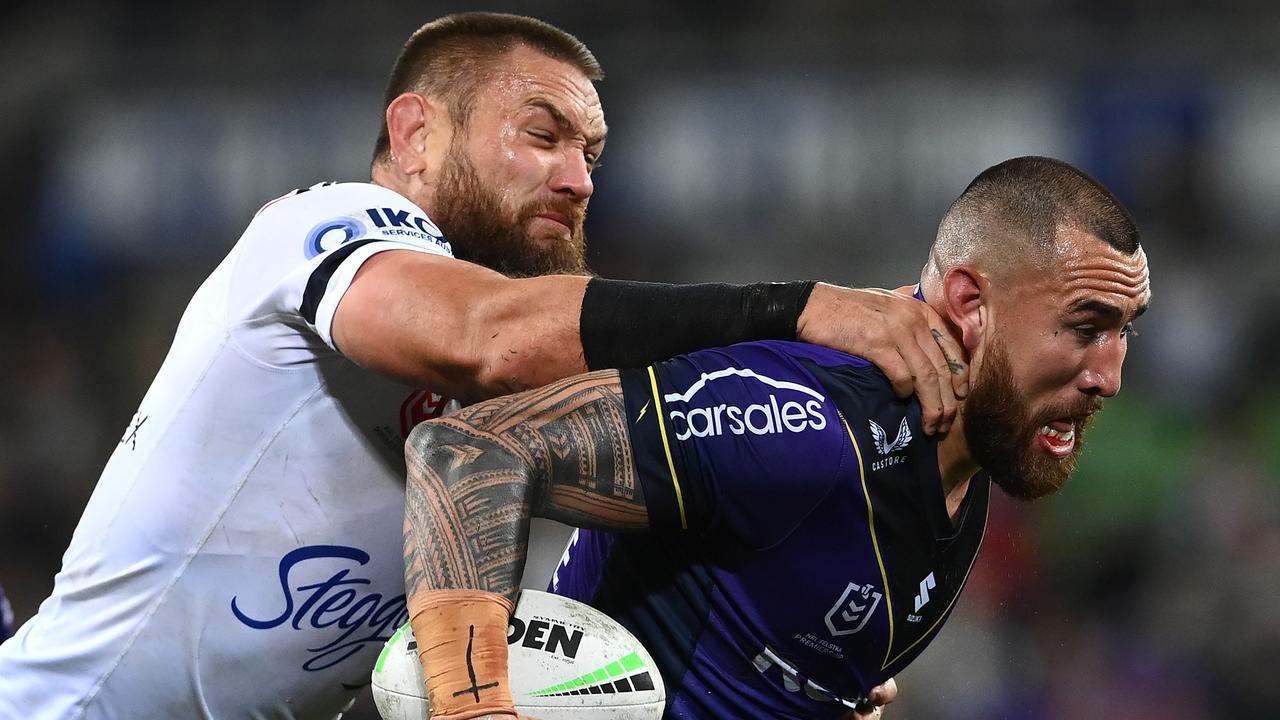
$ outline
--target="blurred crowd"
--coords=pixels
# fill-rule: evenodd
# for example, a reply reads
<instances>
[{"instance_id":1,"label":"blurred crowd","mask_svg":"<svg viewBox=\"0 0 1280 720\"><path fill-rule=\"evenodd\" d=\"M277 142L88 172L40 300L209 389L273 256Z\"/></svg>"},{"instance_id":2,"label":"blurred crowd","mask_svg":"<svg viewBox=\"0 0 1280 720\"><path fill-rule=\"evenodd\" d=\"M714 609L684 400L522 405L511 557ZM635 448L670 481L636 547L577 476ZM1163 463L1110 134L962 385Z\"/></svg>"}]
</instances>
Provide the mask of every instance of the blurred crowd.
<instances>
[{"instance_id":1,"label":"blurred crowd","mask_svg":"<svg viewBox=\"0 0 1280 720\"><path fill-rule=\"evenodd\" d=\"M841 2L582 4L532 0L488 6L542 17L580 35L609 73L600 88L611 133L587 225L593 267L611 277L672 281L816 278L849 284L893 287L914 281L940 215L972 175L1009 156L1046 153L1073 162L1108 184L1136 214L1150 259L1155 301L1131 345L1124 390L1090 430L1081 471L1060 496L1027 507L998 497L976 573L941 639L899 680L903 696L886 715L904 720L991 718L1280 718L1280 412L1280 242L1280 10L1271 3L1110 2L846 3ZM240 7L55 1L6 9L0 28L0 206L11 228L0 268L0 324L0 578L20 624L47 593L83 504L165 353L183 305L261 204L296 187L328 179L366 180L385 72L407 34L427 19L465 7L447 3L257 3Z\"/></svg>"}]
</instances>

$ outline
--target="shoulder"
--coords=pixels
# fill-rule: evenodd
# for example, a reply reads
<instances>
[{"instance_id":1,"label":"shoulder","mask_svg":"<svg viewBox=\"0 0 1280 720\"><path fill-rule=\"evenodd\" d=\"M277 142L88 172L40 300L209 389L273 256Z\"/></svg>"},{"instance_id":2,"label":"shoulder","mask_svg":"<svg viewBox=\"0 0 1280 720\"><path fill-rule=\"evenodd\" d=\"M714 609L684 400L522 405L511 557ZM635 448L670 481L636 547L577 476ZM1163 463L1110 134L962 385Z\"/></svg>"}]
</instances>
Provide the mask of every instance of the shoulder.
<instances>
[{"instance_id":1,"label":"shoulder","mask_svg":"<svg viewBox=\"0 0 1280 720\"><path fill-rule=\"evenodd\" d=\"M255 215L248 230L272 237L273 241L283 235L296 236L308 258L315 257L329 250L357 239L384 240L430 245L451 255L451 248L441 231L422 209L402 195L388 188L370 183L339 183L327 182L294 191L266 203Z\"/></svg>"},{"instance_id":2,"label":"shoulder","mask_svg":"<svg viewBox=\"0 0 1280 720\"><path fill-rule=\"evenodd\" d=\"M772 371L779 374L805 378L810 385L827 389L841 395L854 396L872 403L880 403L897 399L886 376L875 366L863 358L816 345L790 341L764 340L739 344L708 352L710 356L697 357L697 364L715 364L723 362L754 370Z\"/></svg>"},{"instance_id":3,"label":"shoulder","mask_svg":"<svg viewBox=\"0 0 1280 720\"><path fill-rule=\"evenodd\" d=\"M914 396L904 399L897 396L889 380L880 370L865 359L814 345L791 342L765 341L751 344L760 346L760 350L799 365L814 379L814 386L823 389L838 410L841 419L855 435L869 434L868 445L888 454L905 447L912 438L924 436L919 402Z\"/></svg>"},{"instance_id":4,"label":"shoulder","mask_svg":"<svg viewBox=\"0 0 1280 720\"><path fill-rule=\"evenodd\" d=\"M806 343L774 340L762 340L740 343L729 346L696 351L680 356L664 364L680 366L689 369L709 369L735 367L751 372L769 370L780 372L803 372L804 368L815 366L833 368L875 368L864 359L845 353Z\"/></svg>"}]
</instances>

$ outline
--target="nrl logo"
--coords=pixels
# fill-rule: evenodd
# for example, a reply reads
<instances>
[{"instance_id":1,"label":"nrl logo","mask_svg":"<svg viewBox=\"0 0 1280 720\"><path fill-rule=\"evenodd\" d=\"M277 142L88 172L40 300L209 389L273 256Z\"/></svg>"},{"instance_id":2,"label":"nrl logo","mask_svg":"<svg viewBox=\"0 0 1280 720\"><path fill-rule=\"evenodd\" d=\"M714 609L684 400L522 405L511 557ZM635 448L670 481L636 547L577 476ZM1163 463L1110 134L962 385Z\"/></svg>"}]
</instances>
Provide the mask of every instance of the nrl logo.
<instances>
[{"instance_id":1,"label":"nrl logo","mask_svg":"<svg viewBox=\"0 0 1280 720\"><path fill-rule=\"evenodd\" d=\"M836 637L854 634L862 630L876 610L883 595L875 590L873 584L860 585L850 582L843 593L826 615L824 619L830 634Z\"/></svg>"},{"instance_id":2,"label":"nrl logo","mask_svg":"<svg viewBox=\"0 0 1280 720\"><path fill-rule=\"evenodd\" d=\"M886 431L873 420L868 420L874 440L875 446L881 455L888 455L898 451L904 450L913 438L909 428L906 416L901 421L897 435L893 441L889 443Z\"/></svg>"}]
</instances>

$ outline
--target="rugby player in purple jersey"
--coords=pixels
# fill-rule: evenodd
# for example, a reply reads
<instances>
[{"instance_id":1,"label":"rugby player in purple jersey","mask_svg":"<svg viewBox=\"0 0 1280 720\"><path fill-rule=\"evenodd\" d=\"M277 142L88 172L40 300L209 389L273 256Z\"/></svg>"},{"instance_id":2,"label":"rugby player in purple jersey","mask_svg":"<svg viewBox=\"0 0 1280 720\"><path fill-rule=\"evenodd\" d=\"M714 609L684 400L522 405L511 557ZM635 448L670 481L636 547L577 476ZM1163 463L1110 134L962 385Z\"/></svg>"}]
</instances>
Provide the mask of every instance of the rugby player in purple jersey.
<instances>
[{"instance_id":1,"label":"rugby player in purple jersey","mask_svg":"<svg viewBox=\"0 0 1280 720\"><path fill-rule=\"evenodd\" d=\"M1009 159L981 173L947 210L915 294L943 317L971 360L975 381L950 432L932 437L923 432L919 403L898 398L883 374L861 358L800 343L763 341L692 353L646 367L586 374L533 391L474 405L457 415L419 426L408 442L406 574L412 619L433 699L443 691L435 671L468 668L476 702L451 701L449 718L516 716L504 700L507 613L524 563L529 516L548 517L591 530L579 530L552 582L553 591L590 603L617 618L649 648L666 683L668 718L876 718L884 698L868 694L920 655L947 619L975 561L985 526L990 481L1017 499L1031 500L1058 490L1074 468L1090 418L1119 388L1130 329L1151 299L1146 260L1131 216L1105 188L1070 165L1043 157ZM627 691L607 681L591 688L565 687L563 693Z\"/></svg>"}]
</instances>

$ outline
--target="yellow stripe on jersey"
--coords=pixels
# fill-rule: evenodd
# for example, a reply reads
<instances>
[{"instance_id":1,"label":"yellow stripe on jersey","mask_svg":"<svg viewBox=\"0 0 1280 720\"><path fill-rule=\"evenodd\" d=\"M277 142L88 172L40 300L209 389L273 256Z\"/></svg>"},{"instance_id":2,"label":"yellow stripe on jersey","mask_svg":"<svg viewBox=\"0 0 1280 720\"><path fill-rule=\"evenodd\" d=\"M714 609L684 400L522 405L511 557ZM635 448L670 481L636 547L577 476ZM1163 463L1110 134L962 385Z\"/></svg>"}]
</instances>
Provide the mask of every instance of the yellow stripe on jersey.
<instances>
[{"instance_id":1,"label":"yellow stripe on jersey","mask_svg":"<svg viewBox=\"0 0 1280 720\"><path fill-rule=\"evenodd\" d=\"M647 370L651 381L651 386L653 394L655 411L671 478L674 488L681 520L681 528L687 530L688 528L686 515L680 486L675 468L663 417L662 404L656 381L656 376L653 366L649 366Z\"/></svg>"},{"instance_id":2,"label":"yellow stripe on jersey","mask_svg":"<svg viewBox=\"0 0 1280 720\"><path fill-rule=\"evenodd\" d=\"M891 659L886 662L886 666L891 663L895 662L908 652L926 637L940 624L950 611L961 594L957 591L953 596L951 601L933 624L914 642L905 648ZM963 587L976 562L977 556L976 551L969 567L959 587ZM989 516L989 505L988 503L987 514L984 518L984 523L982 537L979 538L979 548L985 537L986 523Z\"/></svg>"},{"instance_id":3,"label":"yellow stripe on jersey","mask_svg":"<svg viewBox=\"0 0 1280 720\"><path fill-rule=\"evenodd\" d=\"M858 462L860 480L866 500L869 527L878 565L880 569L883 584L889 623L889 635L885 659L881 669L887 668L890 663L889 655L892 651L895 630L889 584L875 528L874 516L869 489L867 487L863 460L858 443L842 413L839 413L840 418L853 445Z\"/></svg>"}]
</instances>

